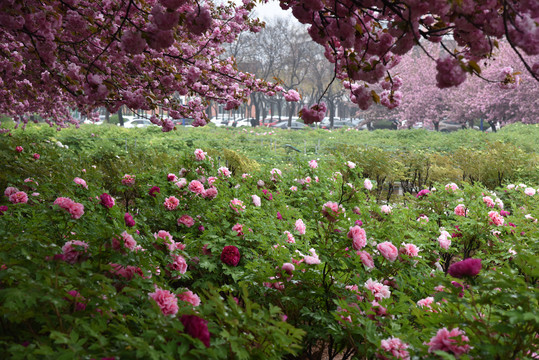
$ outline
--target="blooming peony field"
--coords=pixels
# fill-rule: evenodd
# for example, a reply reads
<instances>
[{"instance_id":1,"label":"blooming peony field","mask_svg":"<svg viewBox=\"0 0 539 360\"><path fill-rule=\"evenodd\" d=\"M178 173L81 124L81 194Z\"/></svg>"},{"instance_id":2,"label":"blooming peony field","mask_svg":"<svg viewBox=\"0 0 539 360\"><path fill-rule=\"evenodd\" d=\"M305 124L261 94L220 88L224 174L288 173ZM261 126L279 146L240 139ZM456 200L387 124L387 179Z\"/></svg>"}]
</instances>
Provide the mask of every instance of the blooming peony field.
<instances>
[{"instance_id":1,"label":"blooming peony field","mask_svg":"<svg viewBox=\"0 0 539 360\"><path fill-rule=\"evenodd\" d=\"M123 175L108 178L98 158L87 164L69 154L35 152L38 147L21 144L2 154L18 166L0 198L0 301L1 323L0 351L5 358L158 359L229 359L353 359L530 359L539 358L538 315L539 184L506 184L494 191L465 183L440 184L385 204L376 201L376 182L365 178L352 159L318 160L314 158L250 173L236 173L208 155L207 150L184 151L182 155L159 167L148 162L147 168L121 163ZM36 169L28 178L27 169Z\"/></svg>"}]
</instances>

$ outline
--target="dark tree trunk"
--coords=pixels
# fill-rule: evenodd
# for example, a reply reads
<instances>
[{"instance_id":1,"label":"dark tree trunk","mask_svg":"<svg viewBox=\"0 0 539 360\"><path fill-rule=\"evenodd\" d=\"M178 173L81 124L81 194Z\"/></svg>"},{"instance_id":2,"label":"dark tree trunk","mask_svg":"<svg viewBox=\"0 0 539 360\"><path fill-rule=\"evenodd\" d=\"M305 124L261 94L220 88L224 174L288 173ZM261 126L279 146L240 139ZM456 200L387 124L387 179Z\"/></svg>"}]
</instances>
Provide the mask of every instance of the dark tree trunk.
<instances>
[{"instance_id":1,"label":"dark tree trunk","mask_svg":"<svg viewBox=\"0 0 539 360\"><path fill-rule=\"evenodd\" d=\"M435 122L437 121L433 122L433 124L436 132L437 131L438 133L439 129L439 122Z\"/></svg>"},{"instance_id":2,"label":"dark tree trunk","mask_svg":"<svg viewBox=\"0 0 539 360\"><path fill-rule=\"evenodd\" d=\"M119 125L123 127L124 125L122 110L122 107L120 107L117 114L118 114L118 117Z\"/></svg>"}]
</instances>

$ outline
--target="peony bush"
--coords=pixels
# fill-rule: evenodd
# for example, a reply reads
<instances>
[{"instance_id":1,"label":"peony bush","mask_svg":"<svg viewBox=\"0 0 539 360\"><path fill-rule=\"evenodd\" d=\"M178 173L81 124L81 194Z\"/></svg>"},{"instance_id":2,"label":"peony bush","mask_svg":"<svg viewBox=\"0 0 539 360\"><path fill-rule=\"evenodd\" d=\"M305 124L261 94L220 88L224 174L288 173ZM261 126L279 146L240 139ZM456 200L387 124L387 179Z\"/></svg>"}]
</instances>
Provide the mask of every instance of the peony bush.
<instances>
[{"instance_id":1,"label":"peony bush","mask_svg":"<svg viewBox=\"0 0 539 360\"><path fill-rule=\"evenodd\" d=\"M318 359L507 358L533 359L538 352L538 236L539 200L534 183L516 183L490 190L476 183L439 183L420 192L421 196L406 194L390 204L376 199L377 181L364 178L359 159L328 159L315 161L301 157L288 164L273 164L248 173L236 172L203 148L182 152L174 158L143 156L115 163L105 153L101 159L59 150L46 143L24 144L25 152L0 152L22 166L11 170L0 199L0 311L2 315L1 353L13 359L42 358L209 358ZM40 152L39 164L32 155L20 156ZM34 168L31 181L27 172Z\"/></svg>"}]
</instances>

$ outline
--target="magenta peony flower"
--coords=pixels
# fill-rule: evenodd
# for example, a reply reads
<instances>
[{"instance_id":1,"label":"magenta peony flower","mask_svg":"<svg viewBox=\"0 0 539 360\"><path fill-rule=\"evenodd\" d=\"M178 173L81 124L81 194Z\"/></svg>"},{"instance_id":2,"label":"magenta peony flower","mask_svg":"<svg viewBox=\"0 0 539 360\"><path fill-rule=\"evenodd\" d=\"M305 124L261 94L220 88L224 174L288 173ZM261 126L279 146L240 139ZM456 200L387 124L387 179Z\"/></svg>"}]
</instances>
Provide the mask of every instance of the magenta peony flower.
<instances>
[{"instance_id":1,"label":"magenta peony flower","mask_svg":"<svg viewBox=\"0 0 539 360\"><path fill-rule=\"evenodd\" d=\"M233 266L237 266L240 260L240 254L239 249L235 246L231 245L229 246L225 246L221 254L221 261L227 265Z\"/></svg>"},{"instance_id":2,"label":"magenta peony flower","mask_svg":"<svg viewBox=\"0 0 539 360\"><path fill-rule=\"evenodd\" d=\"M460 204L456 206L454 210L455 215L460 216L461 216L465 217L467 212L466 207L462 204Z\"/></svg>"},{"instance_id":3,"label":"magenta peony flower","mask_svg":"<svg viewBox=\"0 0 539 360\"><path fill-rule=\"evenodd\" d=\"M148 191L150 192L148 192L150 196L156 197L157 196L156 193L160 193L160 188L156 186L154 186Z\"/></svg>"},{"instance_id":4,"label":"magenta peony flower","mask_svg":"<svg viewBox=\"0 0 539 360\"><path fill-rule=\"evenodd\" d=\"M189 335L194 338L199 339L206 347L210 347L210 333L207 326L207 321L195 315L182 315L180 319L184 327L184 331Z\"/></svg>"},{"instance_id":5,"label":"magenta peony flower","mask_svg":"<svg viewBox=\"0 0 539 360\"><path fill-rule=\"evenodd\" d=\"M23 151L23 147L21 146L16 146L16 148L15 148L18 153L21 153Z\"/></svg>"},{"instance_id":6,"label":"magenta peony flower","mask_svg":"<svg viewBox=\"0 0 539 360\"><path fill-rule=\"evenodd\" d=\"M452 276L457 278L461 278L465 276L474 276L478 275L482 268L481 259L468 258L462 261L452 264L449 268L448 273Z\"/></svg>"},{"instance_id":7,"label":"magenta peony flower","mask_svg":"<svg viewBox=\"0 0 539 360\"><path fill-rule=\"evenodd\" d=\"M100 197L100 204L104 206L109 209L113 207L115 204L115 202L113 198L108 194L107 193L103 193Z\"/></svg>"},{"instance_id":8,"label":"magenta peony flower","mask_svg":"<svg viewBox=\"0 0 539 360\"><path fill-rule=\"evenodd\" d=\"M74 264L82 260L87 252L89 246L86 242L77 240L73 240L65 243L62 248L63 254L63 260L71 264Z\"/></svg>"},{"instance_id":9,"label":"magenta peony flower","mask_svg":"<svg viewBox=\"0 0 539 360\"><path fill-rule=\"evenodd\" d=\"M74 202L72 202L67 209L69 212L71 216L71 218L75 219L79 219L84 213L84 208L83 204Z\"/></svg>"},{"instance_id":10,"label":"magenta peony flower","mask_svg":"<svg viewBox=\"0 0 539 360\"><path fill-rule=\"evenodd\" d=\"M187 270L188 265L184 257L180 255L172 255L173 261L173 262L168 265L172 270L178 271L181 273L179 274L184 274Z\"/></svg>"},{"instance_id":11,"label":"magenta peony flower","mask_svg":"<svg viewBox=\"0 0 539 360\"><path fill-rule=\"evenodd\" d=\"M469 338L465 335L464 331L460 330L456 328L450 331L448 331L445 327L437 331L436 335L430 339L428 352L430 353L439 350L451 353L456 357L468 352L470 350L470 346L465 343L469 342Z\"/></svg>"},{"instance_id":12,"label":"magenta peony flower","mask_svg":"<svg viewBox=\"0 0 539 360\"><path fill-rule=\"evenodd\" d=\"M75 311L82 311L86 309L86 304L83 302L87 300L77 291L75 290L71 290L67 292L70 297L65 300L73 301L75 304Z\"/></svg>"},{"instance_id":13,"label":"magenta peony flower","mask_svg":"<svg viewBox=\"0 0 539 360\"><path fill-rule=\"evenodd\" d=\"M424 190L419 191L417 195L416 194L416 198L420 198L424 196L425 196L431 192L427 189L422 189Z\"/></svg>"},{"instance_id":14,"label":"magenta peony flower","mask_svg":"<svg viewBox=\"0 0 539 360\"><path fill-rule=\"evenodd\" d=\"M0 215L2 215L6 212L8 211L8 206L0 206Z\"/></svg>"},{"instance_id":15,"label":"magenta peony flower","mask_svg":"<svg viewBox=\"0 0 539 360\"><path fill-rule=\"evenodd\" d=\"M123 185L130 186L134 185L135 181L135 176L129 175L130 174L125 174L122 179L121 182Z\"/></svg>"},{"instance_id":16,"label":"magenta peony flower","mask_svg":"<svg viewBox=\"0 0 539 360\"><path fill-rule=\"evenodd\" d=\"M390 242L384 242L377 245L377 248L380 252L382 256L391 262L395 261L398 255L398 249Z\"/></svg>"},{"instance_id":17,"label":"magenta peony flower","mask_svg":"<svg viewBox=\"0 0 539 360\"><path fill-rule=\"evenodd\" d=\"M136 225L136 224L133 218L129 213L125 213L124 218L125 223L127 227L132 227Z\"/></svg>"},{"instance_id":18,"label":"magenta peony flower","mask_svg":"<svg viewBox=\"0 0 539 360\"><path fill-rule=\"evenodd\" d=\"M149 296L157 303L161 310L164 315L175 315L178 311L177 297L174 294L167 290L163 290L158 288L157 287L155 293L150 293Z\"/></svg>"},{"instance_id":19,"label":"magenta peony flower","mask_svg":"<svg viewBox=\"0 0 539 360\"><path fill-rule=\"evenodd\" d=\"M34 153L33 156L34 159L37 160L40 158L40 154L36 153Z\"/></svg>"}]
</instances>

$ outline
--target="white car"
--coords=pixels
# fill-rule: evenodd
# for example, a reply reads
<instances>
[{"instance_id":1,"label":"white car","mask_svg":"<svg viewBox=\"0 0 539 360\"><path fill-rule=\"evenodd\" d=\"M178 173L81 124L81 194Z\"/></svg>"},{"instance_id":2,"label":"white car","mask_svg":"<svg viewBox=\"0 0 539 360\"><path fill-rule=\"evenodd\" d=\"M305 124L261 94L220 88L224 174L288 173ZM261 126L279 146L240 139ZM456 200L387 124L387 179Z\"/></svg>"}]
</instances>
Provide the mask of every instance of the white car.
<instances>
[{"instance_id":1,"label":"white car","mask_svg":"<svg viewBox=\"0 0 539 360\"><path fill-rule=\"evenodd\" d=\"M124 127L127 128L139 128L151 126L155 126L154 125L150 120L141 118L134 118L136 119L129 120L124 122Z\"/></svg>"}]
</instances>

